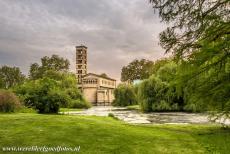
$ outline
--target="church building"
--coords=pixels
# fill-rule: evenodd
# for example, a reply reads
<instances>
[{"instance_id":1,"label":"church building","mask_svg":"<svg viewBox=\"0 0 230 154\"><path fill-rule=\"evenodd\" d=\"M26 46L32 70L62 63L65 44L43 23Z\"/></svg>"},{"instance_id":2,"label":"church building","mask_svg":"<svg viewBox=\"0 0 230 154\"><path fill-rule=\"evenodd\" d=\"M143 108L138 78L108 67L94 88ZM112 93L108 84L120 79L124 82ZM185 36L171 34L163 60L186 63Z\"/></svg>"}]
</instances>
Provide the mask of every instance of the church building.
<instances>
[{"instance_id":1,"label":"church building","mask_svg":"<svg viewBox=\"0 0 230 154\"><path fill-rule=\"evenodd\" d=\"M116 80L108 77L106 76L99 75L92 73L87 73L87 47L83 45L79 45L81 46L76 46L76 73L78 80L78 85L87 101L91 102L93 106L94 105L111 105L111 104L114 99L114 90L116 87Z\"/></svg>"}]
</instances>

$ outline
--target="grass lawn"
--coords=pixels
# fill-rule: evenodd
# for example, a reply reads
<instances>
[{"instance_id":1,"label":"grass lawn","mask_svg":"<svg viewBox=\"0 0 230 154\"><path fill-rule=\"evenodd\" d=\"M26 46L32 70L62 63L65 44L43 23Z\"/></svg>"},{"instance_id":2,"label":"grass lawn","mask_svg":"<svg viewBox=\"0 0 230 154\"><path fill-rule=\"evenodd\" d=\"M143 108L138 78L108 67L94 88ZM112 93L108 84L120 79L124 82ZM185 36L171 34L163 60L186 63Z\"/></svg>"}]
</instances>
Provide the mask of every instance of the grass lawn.
<instances>
[{"instance_id":1,"label":"grass lawn","mask_svg":"<svg viewBox=\"0 0 230 154\"><path fill-rule=\"evenodd\" d=\"M49 147L54 146L60 146L73 147L80 146L80 153L118 153L116 154L125 153L136 154L173 153L189 153L193 154L198 153L230 153L230 130L222 129L218 126L214 125L130 125L112 118L108 117L84 116L58 115L41 115L34 113L17 113L15 114L0 114L0 153L8 153L12 154L15 152L3 152L1 147L8 146L45 146Z\"/></svg>"},{"instance_id":2,"label":"grass lawn","mask_svg":"<svg viewBox=\"0 0 230 154\"><path fill-rule=\"evenodd\" d=\"M133 110L138 110L139 111L140 110L140 106L138 105L131 105L126 107L128 108L126 109Z\"/></svg>"}]
</instances>

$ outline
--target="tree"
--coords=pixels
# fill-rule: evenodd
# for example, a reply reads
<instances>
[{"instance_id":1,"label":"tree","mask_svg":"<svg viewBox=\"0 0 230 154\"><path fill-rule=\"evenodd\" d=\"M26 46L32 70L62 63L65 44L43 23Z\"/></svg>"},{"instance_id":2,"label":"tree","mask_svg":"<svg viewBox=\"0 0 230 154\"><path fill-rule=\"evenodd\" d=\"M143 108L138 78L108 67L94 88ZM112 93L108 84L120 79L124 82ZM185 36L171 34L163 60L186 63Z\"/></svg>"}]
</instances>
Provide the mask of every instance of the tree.
<instances>
[{"instance_id":1,"label":"tree","mask_svg":"<svg viewBox=\"0 0 230 154\"><path fill-rule=\"evenodd\" d=\"M155 111L178 111L178 110L182 111L184 106L184 101L182 96L177 94L176 89L176 83L175 83L177 71L177 65L173 62L169 62L164 65L160 67L156 73L152 75L147 79L143 80L138 86L138 99L142 110L146 112Z\"/></svg>"},{"instance_id":2,"label":"tree","mask_svg":"<svg viewBox=\"0 0 230 154\"><path fill-rule=\"evenodd\" d=\"M134 87L130 85L127 85L121 84L115 89L114 94L115 98L112 104L114 105L112 106L125 106L137 104L137 100L136 95L134 89Z\"/></svg>"},{"instance_id":3,"label":"tree","mask_svg":"<svg viewBox=\"0 0 230 154\"><path fill-rule=\"evenodd\" d=\"M109 76L105 73L103 73L99 76L107 78Z\"/></svg>"},{"instance_id":4,"label":"tree","mask_svg":"<svg viewBox=\"0 0 230 154\"><path fill-rule=\"evenodd\" d=\"M42 67L40 67L37 63L33 63L32 65L31 63L29 75L30 79L35 79L42 78L43 72Z\"/></svg>"},{"instance_id":5,"label":"tree","mask_svg":"<svg viewBox=\"0 0 230 154\"><path fill-rule=\"evenodd\" d=\"M163 48L166 49L166 53L171 52L181 65L180 78L181 84L187 83L182 88L187 92L186 98L187 96L188 101L202 106L206 106L209 110L220 112L221 115L229 116L230 102L229 104L230 97L229 92L230 88L230 74L229 70L230 52L230 6L230 0L150 0L154 8L159 11L159 15L164 22L169 23L172 25L164 31L160 33L160 43Z\"/></svg>"},{"instance_id":6,"label":"tree","mask_svg":"<svg viewBox=\"0 0 230 154\"><path fill-rule=\"evenodd\" d=\"M150 75L151 67L153 64L153 62L148 60L142 59L140 60L135 60L130 63L126 66L125 65L122 69L121 76L121 81L129 81L133 82L134 80L141 79L141 80L144 79L148 78Z\"/></svg>"},{"instance_id":7,"label":"tree","mask_svg":"<svg viewBox=\"0 0 230 154\"><path fill-rule=\"evenodd\" d=\"M41 58L41 66L38 65L40 64L35 63L31 65L30 70L30 71L29 75L30 79L35 79L42 78L45 73L50 70L57 71L66 71L70 68L69 67L70 64L68 60L58 56L59 55L53 55L50 57L44 56L46 57Z\"/></svg>"},{"instance_id":8,"label":"tree","mask_svg":"<svg viewBox=\"0 0 230 154\"><path fill-rule=\"evenodd\" d=\"M218 39L224 39L223 36L227 37L230 33L230 28L229 21L230 17L229 10L230 12L229 4L229 0L175 0L149 0L153 5L153 7L159 11L159 16L167 23L171 23L172 26L168 28L160 34L160 42L162 46L166 49L166 52L173 52L177 56L181 58L187 57L193 52L202 47L201 40L205 40L214 41ZM226 43L230 41L225 38ZM225 47L221 48L224 49Z\"/></svg>"},{"instance_id":9,"label":"tree","mask_svg":"<svg viewBox=\"0 0 230 154\"><path fill-rule=\"evenodd\" d=\"M59 83L55 80L48 78L41 78L43 79L34 80L30 80L26 82L15 90L15 91L19 96L19 97L23 98L24 102L25 105L29 107L34 107L40 113L58 113L60 105L63 100L63 94L59 86L58 85Z\"/></svg>"},{"instance_id":10,"label":"tree","mask_svg":"<svg viewBox=\"0 0 230 154\"><path fill-rule=\"evenodd\" d=\"M21 83L25 80L25 75L23 75L18 67L12 67L6 66L2 66L0 69L0 88L4 88L7 89L17 85Z\"/></svg>"},{"instance_id":11,"label":"tree","mask_svg":"<svg viewBox=\"0 0 230 154\"><path fill-rule=\"evenodd\" d=\"M156 76L152 75L149 79L147 79L142 82L141 83L138 88L138 101L140 104L141 109L145 112L155 111L155 106L153 105L158 105L162 100L162 102L165 101L165 95L167 91L168 87L168 84L164 82L163 82L158 78Z\"/></svg>"},{"instance_id":12,"label":"tree","mask_svg":"<svg viewBox=\"0 0 230 154\"><path fill-rule=\"evenodd\" d=\"M171 63L169 60L169 62L159 68L155 75L164 82L174 82L176 78L177 70L177 64L175 62L171 61Z\"/></svg>"},{"instance_id":13,"label":"tree","mask_svg":"<svg viewBox=\"0 0 230 154\"><path fill-rule=\"evenodd\" d=\"M59 72L52 70L50 70L46 72L46 74L42 78L34 80L29 80L25 82L21 85L14 88L14 92L23 100L25 105L29 107L32 107L38 110L39 113L56 113L59 111L59 107L82 108L88 108L91 106L90 105L84 98L77 87L77 81L75 75L71 73L63 72Z\"/></svg>"},{"instance_id":14,"label":"tree","mask_svg":"<svg viewBox=\"0 0 230 154\"><path fill-rule=\"evenodd\" d=\"M22 105L18 97L12 92L8 90L0 90L0 112L14 112L22 106Z\"/></svg>"},{"instance_id":15,"label":"tree","mask_svg":"<svg viewBox=\"0 0 230 154\"><path fill-rule=\"evenodd\" d=\"M150 74L156 74L159 69L163 66L173 60L170 58L161 58L163 59L156 60L152 66L150 70Z\"/></svg>"}]
</instances>

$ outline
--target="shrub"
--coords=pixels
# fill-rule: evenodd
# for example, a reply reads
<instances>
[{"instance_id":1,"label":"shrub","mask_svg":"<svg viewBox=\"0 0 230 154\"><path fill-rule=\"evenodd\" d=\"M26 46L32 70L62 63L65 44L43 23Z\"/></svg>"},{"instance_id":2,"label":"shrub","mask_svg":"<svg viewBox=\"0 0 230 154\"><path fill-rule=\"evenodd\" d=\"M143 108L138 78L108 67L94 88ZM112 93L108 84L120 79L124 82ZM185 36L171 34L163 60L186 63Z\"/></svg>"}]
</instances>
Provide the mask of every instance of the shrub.
<instances>
[{"instance_id":1,"label":"shrub","mask_svg":"<svg viewBox=\"0 0 230 154\"><path fill-rule=\"evenodd\" d=\"M158 103L154 103L152 107L152 110L155 111L170 111L172 109L169 104L169 103L163 100L162 100Z\"/></svg>"},{"instance_id":2,"label":"shrub","mask_svg":"<svg viewBox=\"0 0 230 154\"><path fill-rule=\"evenodd\" d=\"M52 79L46 78L42 78L44 79L37 79L39 80L25 82L22 86L16 88L15 90L17 94L21 97L23 97L25 105L28 107L33 107L38 110L39 113L57 113L59 109L60 105L63 100L63 95L61 91L58 86L58 82Z\"/></svg>"},{"instance_id":3,"label":"shrub","mask_svg":"<svg viewBox=\"0 0 230 154\"><path fill-rule=\"evenodd\" d=\"M171 110L173 111L177 111L181 110L179 105L177 104L179 103L175 103L171 105Z\"/></svg>"},{"instance_id":4,"label":"shrub","mask_svg":"<svg viewBox=\"0 0 230 154\"><path fill-rule=\"evenodd\" d=\"M22 113L36 113L37 111L35 109L23 106L24 107L20 108L19 112Z\"/></svg>"},{"instance_id":5,"label":"shrub","mask_svg":"<svg viewBox=\"0 0 230 154\"><path fill-rule=\"evenodd\" d=\"M184 110L188 112L199 112L203 111L202 107L200 106L198 105L200 104L191 103L189 103L184 106Z\"/></svg>"},{"instance_id":6,"label":"shrub","mask_svg":"<svg viewBox=\"0 0 230 154\"><path fill-rule=\"evenodd\" d=\"M130 85L126 85L122 84L120 85L115 89L114 94L115 98L112 104L114 106L124 106L133 105L137 104L137 99L134 89L134 87Z\"/></svg>"},{"instance_id":7,"label":"shrub","mask_svg":"<svg viewBox=\"0 0 230 154\"><path fill-rule=\"evenodd\" d=\"M73 88L69 88L64 92L69 95L71 99L75 99L73 100L78 99L84 101L84 97L83 96L77 88L78 87Z\"/></svg>"},{"instance_id":8,"label":"shrub","mask_svg":"<svg viewBox=\"0 0 230 154\"><path fill-rule=\"evenodd\" d=\"M108 117L110 117L116 120L120 120L112 113L110 113L109 112Z\"/></svg>"},{"instance_id":9,"label":"shrub","mask_svg":"<svg viewBox=\"0 0 230 154\"><path fill-rule=\"evenodd\" d=\"M90 108L90 104L86 101L78 89L76 85L77 85L76 78L72 74L60 72L55 72L49 71L49 77L45 77L40 79L27 81L22 85L14 88L14 90L17 94L24 102L24 104L28 107L32 107L36 109L40 113L58 113L60 107L86 108Z\"/></svg>"},{"instance_id":10,"label":"shrub","mask_svg":"<svg viewBox=\"0 0 230 154\"><path fill-rule=\"evenodd\" d=\"M89 108L90 106L90 104L88 102L80 100L72 100L69 104L69 108Z\"/></svg>"},{"instance_id":11,"label":"shrub","mask_svg":"<svg viewBox=\"0 0 230 154\"><path fill-rule=\"evenodd\" d=\"M109 113L108 116L109 117L115 118L113 117L115 117L113 113Z\"/></svg>"},{"instance_id":12,"label":"shrub","mask_svg":"<svg viewBox=\"0 0 230 154\"><path fill-rule=\"evenodd\" d=\"M5 90L0 90L0 112L14 112L21 107L21 104L17 96L12 92Z\"/></svg>"}]
</instances>

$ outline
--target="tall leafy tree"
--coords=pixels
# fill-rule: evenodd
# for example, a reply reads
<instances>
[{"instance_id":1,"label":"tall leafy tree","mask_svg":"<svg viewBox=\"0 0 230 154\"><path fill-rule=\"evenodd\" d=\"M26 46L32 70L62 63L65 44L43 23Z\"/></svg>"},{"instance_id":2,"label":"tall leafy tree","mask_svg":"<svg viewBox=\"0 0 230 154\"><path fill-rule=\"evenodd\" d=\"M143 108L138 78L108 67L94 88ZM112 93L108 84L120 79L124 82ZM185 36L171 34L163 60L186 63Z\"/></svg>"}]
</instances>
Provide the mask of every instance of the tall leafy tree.
<instances>
[{"instance_id":1,"label":"tall leafy tree","mask_svg":"<svg viewBox=\"0 0 230 154\"><path fill-rule=\"evenodd\" d=\"M30 70L29 75L30 79L35 79L42 78L45 74L46 72L51 70L54 71L67 71L69 68L70 63L69 63L68 59L63 59L65 58L60 57L57 55L53 55L50 57L44 56L46 57L41 58L41 66L38 65L40 64L34 63L30 66Z\"/></svg>"},{"instance_id":2,"label":"tall leafy tree","mask_svg":"<svg viewBox=\"0 0 230 154\"><path fill-rule=\"evenodd\" d=\"M131 81L131 82L138 79L145 79L149 77L150 76L151 68L153 64L153 62L145 59L140 59L142 60L135 60L130 63L126 66L125 65L122 69L121 76L121 81Z\"/></svg>"},{"instance_id":3,"label":"tall leafy tree","mask_svg":"<svg viewBox=\"0 0 230 154\"><path fill-rule=\"evenodd\" d=\"M173 60L170 58L163 58L161 59L156 60L150 70L150 74L156 74L158 70L166 64L170 62L171 61Z\"/></svg>"},{"instance_id":4,"label":"tall leafy tree","mask_svg":"<svg viewBox=\"0 0 230 154\"><path fill-rule=\"evenodd\" d=\"M160 34L160 42L162 46L166 49L166 52L172 52L180 58L185 58L198 49L202 48L201 40L209 40L210 42L215 41L222 38L227 42L229 43L227 38L230 32L230 27L229 23L230 17L229 10L230 12L230 0L149 0L153 5L153 7L159 11L159 15L163 21L172 25ZM223 51L226 47L222 47Z\"/></svg>"},{"instance_id":5,"label":"tall leafy tree","mask_svg":"<svg viewBox=\"0 0 230 154\"><path fill-rule=\"evenodd\" d=\"M164 31L160 33L160 44L167 52L171 52L181 65L181 83L188 83L184 87L188 93L186 96L189 101L195 103L199 103L208 107L208 109L220 111L220 115L228 116L230 109L230 93L229 95L230 87L230 73L229 69L230 53L230 1L228 0L150 0L153 6L159 13L159 15L163 21L171 25Z\"/></svg>"},{"instance_id":6,"label":"tall leafy tree","mask_svg":"<svg viewBox=\"0 0 230 154\"><path fill-rule=\"evenodd\" d=\"M2 66L0 69L0 88L4 88L7 89L14 86L19 84L23 82L25 79L25 74L24 76L18 67L16 67Z\"/></svg>"},{"instance_id":7,"label":"tall leafy tree","mask_svg":"<svg viewBox=\"0 0 230 154\"><path fill-rule=\"evenodd\" d=\"M105 77L105 78L109 76L105 73L103 73L99 76Z\"/></svg>"},{"instance_id":8,"label":"tall leafy tree","mask_svg":"<svg viewBox=\"0 0 230 154\"><path fill-rule=\"evenodd\" d=\"M115 98L112 104L114 105L112 106L125 106L137 104L137 95L136 97L134 86L131 85L119 84L117 88L115 89L114 94Z\"/></svg>"}]
</instances>

